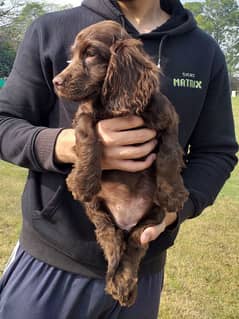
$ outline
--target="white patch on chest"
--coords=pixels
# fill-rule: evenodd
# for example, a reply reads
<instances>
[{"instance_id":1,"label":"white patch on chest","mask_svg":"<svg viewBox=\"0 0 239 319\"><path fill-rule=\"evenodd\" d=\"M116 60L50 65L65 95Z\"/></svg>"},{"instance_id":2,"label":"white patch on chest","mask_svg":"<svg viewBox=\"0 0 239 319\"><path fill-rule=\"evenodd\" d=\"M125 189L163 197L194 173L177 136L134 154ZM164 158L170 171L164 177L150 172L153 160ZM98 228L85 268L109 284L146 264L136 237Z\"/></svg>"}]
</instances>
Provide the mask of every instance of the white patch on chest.
<instances>
[{"instance_id":1,"label":"white patch on chest","mask_svg":"<svg viewBox=\"0 0 239 319\"><path fill-rule=\"evenodd\" d=\"M120 228L128 231L138 223L138 222L145 214L150 208L151 204L149 201L144 198L140 197L135 197L137 198L128 198L117 201L117 204L113 203L107 202L107 205L111 212L114 218L116 223Z\"/></svg>"}]
</instances>

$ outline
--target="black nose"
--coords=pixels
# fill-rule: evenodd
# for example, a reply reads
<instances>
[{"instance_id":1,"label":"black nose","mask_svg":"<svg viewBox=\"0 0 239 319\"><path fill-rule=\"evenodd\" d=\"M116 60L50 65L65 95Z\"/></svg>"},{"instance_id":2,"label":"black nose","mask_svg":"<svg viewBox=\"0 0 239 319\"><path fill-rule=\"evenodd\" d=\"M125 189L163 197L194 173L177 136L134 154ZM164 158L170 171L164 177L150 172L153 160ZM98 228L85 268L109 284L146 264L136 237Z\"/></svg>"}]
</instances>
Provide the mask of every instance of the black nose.
<instances>
[{"instance_id":1,"label":"black nose","mask_svg":"<svg viewBox=\"0 0 239 319\"><path fill-rule=\"evenodd\" d=\"M58 76L56 76L53 80L53 84L57 87L62 86L64 83L64 79L62 77Z\"/></svg>"}]
</instances>

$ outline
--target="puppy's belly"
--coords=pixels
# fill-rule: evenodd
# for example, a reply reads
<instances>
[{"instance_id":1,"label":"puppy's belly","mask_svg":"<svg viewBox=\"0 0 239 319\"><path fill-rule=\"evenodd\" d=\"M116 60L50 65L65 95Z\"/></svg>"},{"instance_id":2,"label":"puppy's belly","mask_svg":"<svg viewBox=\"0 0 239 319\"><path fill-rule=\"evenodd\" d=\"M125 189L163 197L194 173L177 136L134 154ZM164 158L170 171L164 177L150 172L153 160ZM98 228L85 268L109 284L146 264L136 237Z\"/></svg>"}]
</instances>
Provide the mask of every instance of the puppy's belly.
<instances>
[{"instance_id":1,"label":"puppy's belly","mask_svg":"<svg viewBox=\"0 0 239 319\"><path fill-rule=\"evenodd\" d=\"M135 174L118 171L116 172L108 172L103 175L100 193L98 195L104 200L105 204L112 215L116 223L119 227L128 231L137 224L142 217L149 211L153 205L153 197L155 186L154 180L147 172Z\"/></svg>"}]
</instances>

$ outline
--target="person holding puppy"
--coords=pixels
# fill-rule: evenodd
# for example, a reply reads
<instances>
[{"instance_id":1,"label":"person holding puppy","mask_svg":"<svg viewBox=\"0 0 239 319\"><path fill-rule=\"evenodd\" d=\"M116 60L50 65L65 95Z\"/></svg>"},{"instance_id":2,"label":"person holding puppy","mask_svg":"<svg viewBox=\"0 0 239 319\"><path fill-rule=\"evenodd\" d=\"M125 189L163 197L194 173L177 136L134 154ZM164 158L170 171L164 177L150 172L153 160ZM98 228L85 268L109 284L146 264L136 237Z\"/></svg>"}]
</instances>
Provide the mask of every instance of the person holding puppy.
<instances>
[{"instance_id":1,"label":"person holding puppy","mask_svg":"<svg viewBox=\"0 0 239 319\"><path fill-rule=\"evenodd\" d=\"M99 319L124 319L128 318L157 319L167 249L173 245L181 224L184 220L198 216L207 206L212 204L237 161L235 154L238 148L235 138L227 73L224 56L214 41L198 28L192 14L183 8L179 0L148 0L115 1L105 0L84 0L80 7L46 15L38 19L30 26L20 47L11 73L0 95L0 158L27 168L29 172L22 199L23 224L19 243L0 283L0 318L12 319L16 318ZM122 307L104 292L106 263L101 250L95 239L94 228L85 215L82 205L73 199L64 182L75 159L75 136L71 123L78 104L58 99L54 92L52 81L55 75L65 68L69 59L69 49L77 33L85 27L103 20L113 20L119 22L131 36L141 39L147 52L161 68L160 88L173 104L180 118L179 141L185 152L186 167L182 173L184 183L190 195L182 210L178 212L168 212L161 224L146 229L141 237L142 244L150 242L150 247L140 267L138 296L134 305L128 308ZM141 171L151 166L156 157L153 151L157 143L155 131L144 128L143 120L135 115L99 121L97 131L103 146L101 165L103 170L123 170L131 172Z\"/></svg>"}]
</instances>

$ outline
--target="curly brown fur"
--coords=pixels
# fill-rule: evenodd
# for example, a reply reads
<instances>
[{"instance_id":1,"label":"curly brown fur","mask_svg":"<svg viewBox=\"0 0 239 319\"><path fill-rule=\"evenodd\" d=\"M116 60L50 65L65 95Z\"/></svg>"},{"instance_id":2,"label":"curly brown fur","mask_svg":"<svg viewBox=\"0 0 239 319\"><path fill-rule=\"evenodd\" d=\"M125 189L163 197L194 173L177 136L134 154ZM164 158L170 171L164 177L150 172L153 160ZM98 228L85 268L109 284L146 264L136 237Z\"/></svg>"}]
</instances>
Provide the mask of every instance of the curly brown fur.
<instances>
[{"instance_id":1,"label":"curly brown fur","mask_svg":"<svg viewBox=\"0 0 239 319\"><path fill-rule=\"evenodd\" d=\"M72 61L67 68L54 78L55 92L61 97L80 102L73 124L76 136L76 148L77 160L72 171L67 178L67 184L75 199L85 202L86 214L95 226L97 240L103 251L108 264L106 279L106 291L119 301L121 305L128 306L134 303L137 293L138 270L141 261L147 251L148 245L141 245L140 236L146 227L159 224L165 216L165 212L179 211L188 197L188 193L185 188L180 173L183 166L183 152L178 141L178 117L171 103L159 90L159 70L143 50L141 41L131 38L119 24L112 21L104 21L88 27L78 34L72 47ZM159 148L156 161L149 169L136 173L131 173L120 171L101 171L101 145L96 134L96 123L100 120L130 114L140 115L144 120L145 126L156 130L158 134ZM133 202L135 206L134 211L140 211L138 223L126 231L121 229L116 210L120 207L122 215Z\"/></svg>"}]
</instances>

